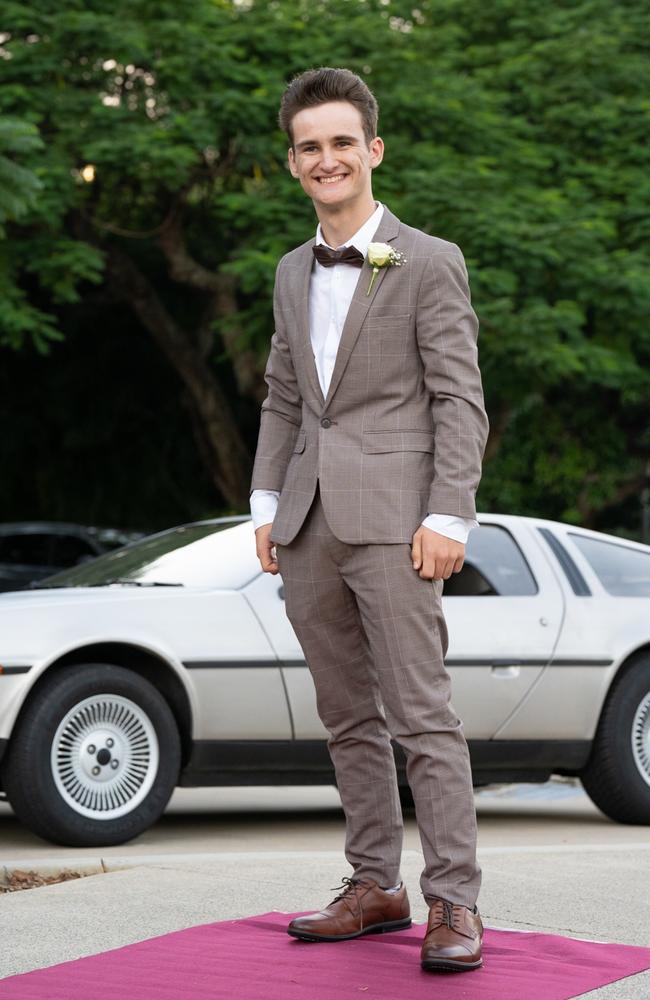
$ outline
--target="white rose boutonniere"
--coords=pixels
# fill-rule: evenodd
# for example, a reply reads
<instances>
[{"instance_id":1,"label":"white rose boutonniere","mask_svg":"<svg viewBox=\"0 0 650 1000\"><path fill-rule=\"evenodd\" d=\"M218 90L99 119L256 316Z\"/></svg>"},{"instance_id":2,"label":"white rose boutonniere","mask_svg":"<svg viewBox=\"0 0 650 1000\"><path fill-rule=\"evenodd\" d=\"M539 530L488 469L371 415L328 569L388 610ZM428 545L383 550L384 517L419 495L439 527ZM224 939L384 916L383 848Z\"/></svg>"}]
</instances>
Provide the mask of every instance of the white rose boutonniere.
<instances>
[{"instance_id":1,"label":"white rose boutonniere","mask_svg":"<svg viewBox=\"0 0 650 1000\"><path fill-rule=\"evenodd\" d=\"M369 295L373 285L376 276L380 268L394 265L400 266L407 261L402 253L388 244L382 243L371 243L368 245L367 258L368 262L373 268L372 274L369 286L366 294Z\"/></svg>"}]
</instances>

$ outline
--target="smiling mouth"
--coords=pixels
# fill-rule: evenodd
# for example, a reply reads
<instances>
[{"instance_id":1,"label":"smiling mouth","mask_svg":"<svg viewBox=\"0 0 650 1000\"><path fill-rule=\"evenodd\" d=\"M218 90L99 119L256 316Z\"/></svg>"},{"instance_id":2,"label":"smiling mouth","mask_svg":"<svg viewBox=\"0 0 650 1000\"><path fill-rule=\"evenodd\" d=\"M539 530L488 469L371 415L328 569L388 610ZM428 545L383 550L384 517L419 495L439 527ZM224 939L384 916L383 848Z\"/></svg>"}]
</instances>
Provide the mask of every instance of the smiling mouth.
<instances>
[{"instance_id":1,"label":"smiling mouth","mask_svg":"<svg viewBox=\"0 0 650 1000\"><path fill-rule=\"evenodd\" d=\"M344 179L348 174L337 174L339 175L323 176L317 177L318 182L322 184L331 184L336 183Z\"/></svg>"}]
</instances>

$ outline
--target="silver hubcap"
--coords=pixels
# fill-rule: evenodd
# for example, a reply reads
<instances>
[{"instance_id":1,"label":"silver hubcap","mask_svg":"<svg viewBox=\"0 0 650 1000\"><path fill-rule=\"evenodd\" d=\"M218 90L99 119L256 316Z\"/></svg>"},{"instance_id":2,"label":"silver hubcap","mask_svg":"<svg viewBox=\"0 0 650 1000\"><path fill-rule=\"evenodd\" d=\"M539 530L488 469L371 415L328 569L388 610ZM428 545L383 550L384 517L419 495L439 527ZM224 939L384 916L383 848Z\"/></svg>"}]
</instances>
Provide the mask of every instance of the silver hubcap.
<instances>
[{"instance_id":1,"label":"silver hubcap","mask_svg":"<svg viewBox=\"0 0 650 1000\"><path fill-rule=\"evenodd\" d=\"M632 727L632 747L635 763L643 779L650 785L650 692L648 692L639 705L636 711Z\"/></svg>"},{"instance_id":2,"label":"silver hubcap","mask_svg":"<svg viewBox=\"0 0 650 1000\"><path fill-rule=\"evenodd\" d=\"M111 693L93 695L78 703L63 717L54 737L51 754L51 767L56 786L63 800L78 814L97 820L114 819L132 812L144 799L153 785L159 764L159 744L154 727L144 710L131 700Z\"/></svg>"}]
</instances>

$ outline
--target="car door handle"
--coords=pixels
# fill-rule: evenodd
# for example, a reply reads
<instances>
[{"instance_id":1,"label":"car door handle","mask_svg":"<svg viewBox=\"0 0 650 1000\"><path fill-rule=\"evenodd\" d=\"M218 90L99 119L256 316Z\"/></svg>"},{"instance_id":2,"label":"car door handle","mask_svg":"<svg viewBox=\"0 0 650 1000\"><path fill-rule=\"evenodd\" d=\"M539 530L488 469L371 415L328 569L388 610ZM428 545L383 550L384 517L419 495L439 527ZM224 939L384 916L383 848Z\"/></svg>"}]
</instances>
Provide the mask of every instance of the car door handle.
<instances>
[{"instance_id":1,"label":"car door handle","mask_svg":"<svg viewBox=\"0 0 650 1000\"><path fill-rule=\"evenodd\" d=\"M491 675L496 678L505 679L514 679L519 677L521 664L517 661L505 661L494 661L491 668Z\"/></svg>"},{"instance_id":2,"label":"car door handle","mask_svg":"<svg viewBox=\"0 0 650 1000\"><path fill-rule=\"evenodd\" d=\"M496 678L501 679L514 679L520 676L520 667L517 665L511 665L509 666L499 666L491 668L491 675Z\"/></svg>"}]
</instances>

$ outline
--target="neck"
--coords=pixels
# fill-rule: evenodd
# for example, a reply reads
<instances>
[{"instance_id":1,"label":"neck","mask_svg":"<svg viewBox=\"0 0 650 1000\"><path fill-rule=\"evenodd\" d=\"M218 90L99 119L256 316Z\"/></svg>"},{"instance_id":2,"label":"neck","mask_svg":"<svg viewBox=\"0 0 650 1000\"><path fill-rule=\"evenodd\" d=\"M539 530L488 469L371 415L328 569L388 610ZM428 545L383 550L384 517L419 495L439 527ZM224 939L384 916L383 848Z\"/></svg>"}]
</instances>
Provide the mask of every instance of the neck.
<instances>
[{"instance_id":1,"label":"neck","mask_svg":"<svg viewBox=\"0 0 650 1000\"><path fill-rule=\"evenodd\" d=\"M332 206L320 204L315 205L323 237L328 245L335 248L346 242L370 217L376 209L376 203L370 190L363 198L351 205Z\"/></svg>"}]
</instances>

